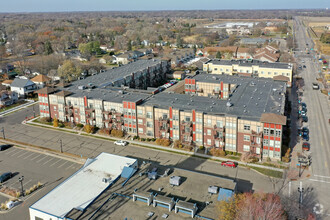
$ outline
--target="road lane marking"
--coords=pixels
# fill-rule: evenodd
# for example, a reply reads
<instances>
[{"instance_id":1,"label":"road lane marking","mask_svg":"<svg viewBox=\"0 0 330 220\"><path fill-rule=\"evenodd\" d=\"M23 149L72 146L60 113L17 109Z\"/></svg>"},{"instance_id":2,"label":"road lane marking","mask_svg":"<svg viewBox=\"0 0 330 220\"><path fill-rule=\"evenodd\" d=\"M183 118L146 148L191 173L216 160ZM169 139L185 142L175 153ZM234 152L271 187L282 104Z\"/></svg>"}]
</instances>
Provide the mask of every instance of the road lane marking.
<instances>
[{"instance_id":1,"label":"road lane marking","mask_svg":"<svg viewBox=\"0 0 330 220\"><path fill-rule=\"evenodd\" d=\"M330 185L330 182L321 180L313 179L308 179L311 181L320 182L325 183L329 183Z\"/></svg>"},{"instance_id":2,"label":"road lane marking","mask_svg":"<svg viewBox=\"0 0 330 220\"><path fill-rule=\"evenodd\" d=\"M59 166L57 167L60 168L68 162L69 161L66 161Z\"/></svg>"},{"instance_id":3,"label":"road lane marking","mask_svg":"<svg viewBox=\"0 0 330 220\"><path fill-rule=\"evenodd\" d=\"M50 165L50 167L54 165L58 162L62 160L63 159L58 159L57 161Z\"/></svg>"},{"instance_id":4,"label":"road lane marking","mask_svg":"<svg viewBox=\"0 0 330 220\"><path fill-rule=\"evenodd\" d=\"M330 179L330 176L326 176L318 175L313 175L317 177L328 178Z\"/></svg>"},{"instance_id":5,"label":"road lane marking","mask_svg":"<svg viewBox=\"0 0 330 220\"><path fill-rule=\"evenodd\" d=\"M42 164L44 165L53 160L54 159L56 158L52 157L49 161L48 159L45 163Z\"/></svg>"}]
</instances>

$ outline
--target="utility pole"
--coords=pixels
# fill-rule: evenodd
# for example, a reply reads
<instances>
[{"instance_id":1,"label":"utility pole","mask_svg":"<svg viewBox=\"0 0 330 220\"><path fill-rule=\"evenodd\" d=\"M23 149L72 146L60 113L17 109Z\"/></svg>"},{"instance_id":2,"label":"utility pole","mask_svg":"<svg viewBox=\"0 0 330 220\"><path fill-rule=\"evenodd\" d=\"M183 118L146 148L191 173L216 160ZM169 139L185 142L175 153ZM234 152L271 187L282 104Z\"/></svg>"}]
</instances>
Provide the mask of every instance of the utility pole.
<instances>
[{"instance_id":1,"label":"utility pole","mask_svg":"<svg viewBox=\"0 0 330 220\"><path fill-rule=\"evenodd\" d=\"M60 141L60 152L63 153L62 144L62 139L58 140Z\"/></svg>"},{"instance_id":2,"label":"utility pole","mask_svg":"<svg viewBox=\"0 0 330 220\"><path fill-rule=\"evenodd\" d=\"M302 182L300 182L300 187L298 187L298 192L300 193L299 198L299 209L301 209L301 205L303 200L303 196L304 188L302 188Z\"/></svg>"}]
</instances>

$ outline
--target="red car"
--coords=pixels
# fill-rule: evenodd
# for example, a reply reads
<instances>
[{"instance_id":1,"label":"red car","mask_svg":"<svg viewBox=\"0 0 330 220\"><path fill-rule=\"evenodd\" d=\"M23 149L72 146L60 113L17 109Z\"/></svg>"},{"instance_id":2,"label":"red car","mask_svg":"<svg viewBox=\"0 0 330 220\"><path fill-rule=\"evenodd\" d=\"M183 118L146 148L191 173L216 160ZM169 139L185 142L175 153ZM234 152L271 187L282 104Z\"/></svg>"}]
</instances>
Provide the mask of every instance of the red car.
<instances>
[{"instance_id":1,"label":"red car","mask_svg":"<svg viewBox=\"0 0 330 220\"><path fill-rule=\"evenodd\" d=\"M237 163L230 161L223 161L221 164L221 166L223 166L235 168L237 167Z\"/></svg>"},{"instance_id":2,"label":"red car","mask_svg":"<svg viewBox=\"0 0 330 220\"><path fill-rule=\"evenodd\" d=\"M310 144L307 142L303 142L302 147L303 150L308 151L310 150Z\"/></svg>"}]
</instances>

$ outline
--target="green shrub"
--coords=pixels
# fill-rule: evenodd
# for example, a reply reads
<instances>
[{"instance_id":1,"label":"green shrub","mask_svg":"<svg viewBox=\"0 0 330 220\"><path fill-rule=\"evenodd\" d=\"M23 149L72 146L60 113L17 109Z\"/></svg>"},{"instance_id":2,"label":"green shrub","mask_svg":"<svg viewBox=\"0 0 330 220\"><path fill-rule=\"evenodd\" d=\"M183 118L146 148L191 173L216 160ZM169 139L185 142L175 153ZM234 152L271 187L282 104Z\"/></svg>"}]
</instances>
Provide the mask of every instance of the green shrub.
<instances>
[{"instance_id":1,"label":"green shrub","mask_svg":"<svg viewBox=\"0 0 330 220\"><path fill-rule=\"evenodd\" d=\"M77 124L78 129L79 128L83 128L84 126L85 125L78 123L80 124Z\"/></svg>"},{"instance_id":2,"label":"green shrub","mask_svg":"<svg viewBox=\"0 0 330 220\"><path fill-rule=\"evenodd\" d=\"M237 152L233 152L233 155L237 156Z\"/></svg>"},{"instance_id":3,"label":"green shrub","mask_svg":"<svg viewBox=\"0 0 330 220\"><path fill-rule=\"evenodd\" d=\"M151 138L147 138L147 141L150 142L151 140Z\"/></svg>"},{"instance_id":4,"label":"green shrub","mask_svg":"<svg viewBox=\"0 0 330 220\"><path fill-rule=\"evenodd\" d=\"M143 141L147 140L144 138L139 139L142 141Z\"/></svg>"},{"instance_id":5,"label":"green shrub","mask_svg":"<svg viewBox=\"0 0 330 220\"><path fill-rule=\"evenodd\" d=\"M134 140L138 139L138 136L134 136L133 139Z\"/></svg>"},{"instance_id":6,"label":"green shrub","mask_svg":"<svg viewBox=\"0 0 330 220\"><path fill-rule=\"evenodd\" d=\"M39 119L40 122L47 123L51 122L51 118L47 117L43 117Z\"/></svg>"},{"instance_id":7,"label":"green shrub","mask_svg":"<svg viewBox=\"0 0 330 220\"><path fill-rule=\"evenodd\" d=\"M201 150L204 150L206 148L203 146L199 146L200 151Z\"/></svg>"},{"instance_id":8,"label":"green shrub","mask_svg":"<svg viewBox=\"0 0 330 220\"><path fill-rule=\"evenodd\" d=\"M156 138L152 138L151 141L156 141Z\"/></svg>"},{"instance_id":9,"label":"green shrub","mask_svg":"<svg viewBox=\"0 0 330 220\"><path fill-rule=\"evenodd\" d=\"M88 124L84 126L84 131L87 133L93 133L94 131L94 127L91 125Z\"/></svg>"},{"instance_id":10,"label":"green shrub","mask_svg":"<svg viewBox=\"0 0 330 220\"><path fill-rule=\"evenodd\" d=\"M59 123L59 127L62 128L66 127L65 126L63 123Z\"/></svg>"}]
</instances>

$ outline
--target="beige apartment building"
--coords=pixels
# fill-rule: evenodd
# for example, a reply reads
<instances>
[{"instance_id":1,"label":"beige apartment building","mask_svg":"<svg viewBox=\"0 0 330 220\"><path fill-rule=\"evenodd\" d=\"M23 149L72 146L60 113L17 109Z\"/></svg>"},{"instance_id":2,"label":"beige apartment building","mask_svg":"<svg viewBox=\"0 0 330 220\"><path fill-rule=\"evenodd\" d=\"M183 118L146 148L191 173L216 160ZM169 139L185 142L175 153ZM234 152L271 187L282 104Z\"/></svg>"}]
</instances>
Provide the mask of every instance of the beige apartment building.
<instances>
[{"instance_id":1,"label":"beige apartment building","mask_svg":"<svg viewBox=\"0 0 330 220\"><path fill-rule=\"evenodd\" d=\"M274 63L264 62L256 60L210 60L203 65L203 71L213 74L241 75L248 76L253 76L265 78L271 78L277 80L281 80L281 81L285 80L288 82L287 86L291 86L292 82L293 65L289 63Z\"/></svg>"}]
</instances>

